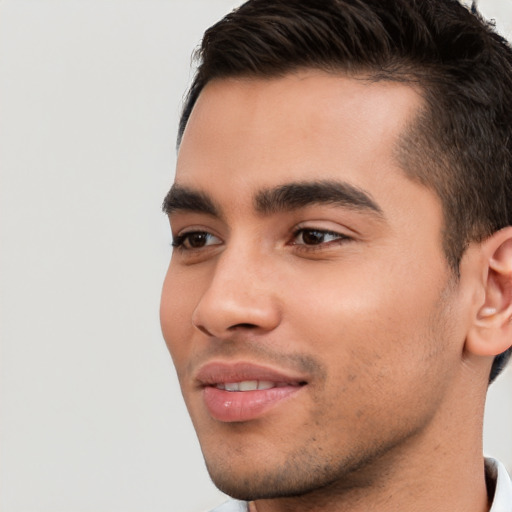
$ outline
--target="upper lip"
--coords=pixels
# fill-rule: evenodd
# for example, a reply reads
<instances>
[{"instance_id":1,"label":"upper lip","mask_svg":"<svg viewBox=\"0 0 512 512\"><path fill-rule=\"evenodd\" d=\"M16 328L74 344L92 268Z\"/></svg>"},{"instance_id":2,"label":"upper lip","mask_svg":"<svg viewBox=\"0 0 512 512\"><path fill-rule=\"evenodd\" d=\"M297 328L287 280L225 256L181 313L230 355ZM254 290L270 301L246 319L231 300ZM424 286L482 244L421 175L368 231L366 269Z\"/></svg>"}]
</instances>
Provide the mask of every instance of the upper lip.
<instances>
[{"instance_id":1,"label":"upper lip","mask_svg":"<svg viewBox=\"0 0 512 512\"><path fill-rule=\"evenodd\" d=\"M266 381L280 383L285 383L297 385L306 383L306 378L288 371L277 370L266 366L245 362L210 362L200 367L196 375L196 379L201 386L208 386L225 383L231 383L247 381Z\"/></svg>"}]
</instances>

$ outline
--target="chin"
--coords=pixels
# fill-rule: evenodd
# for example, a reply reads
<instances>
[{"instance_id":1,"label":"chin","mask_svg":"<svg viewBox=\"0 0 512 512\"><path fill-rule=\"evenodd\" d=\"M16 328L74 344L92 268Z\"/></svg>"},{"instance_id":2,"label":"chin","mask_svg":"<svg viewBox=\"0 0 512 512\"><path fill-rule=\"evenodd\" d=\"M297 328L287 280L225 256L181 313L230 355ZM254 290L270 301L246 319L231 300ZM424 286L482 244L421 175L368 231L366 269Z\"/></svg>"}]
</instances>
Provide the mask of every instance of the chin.
<instances>
[{"instance_id":1,"label":"chin","mask_svg":"<svg viewBox=\"0 0 512 512\"><path fill-rule=\"evenodd\" d=\"M287 498L302 496L332 485L342 479L350 472L350 468L335 468L324 462L319 464L317 460L310 463L292 458L283 464L271 465L266 463L263 468L252 466L249 461L241 467L227 463L223 464L211 464L207 460L206 464L210 477L217 488L227 495L239 500L251 501L264 499Z\"/></svg>"},{"instance_id":2,"label":"chin","mask_svg":"<svg viewBox=\"0 0 512 512\"><path fill-rule=\"evenodd\" d=\"M330 494L341 494L373 485L375 481L386 477L386 469L397 448L405 438L399 436L368 446L358 446L344 453L331 452L327 457L328 449L311 442L279 457L275 451L264 456L260 451L259 457L231 449L231 455L216 453L205 454L206 467L213 482L222 492L236 499L250 501L265 499L305 497L306 495L315 496L329 490Z\"/></svg>"},{"instance_id":3,"label":"chin","mask_svg":"<svg viewBox=\"0 0 512 512\"><path fill-rule=\"evenodd\" d=\"M294 486L283 480L283 474L276 477L267 476L262 478L251 475L244 476L238 475L213 475L209 472L213 482L220 491L229 496L239 500L250 501L300 496L313 491L316 487L310 488L302 486Z\"/></svg>"}]
</instances>

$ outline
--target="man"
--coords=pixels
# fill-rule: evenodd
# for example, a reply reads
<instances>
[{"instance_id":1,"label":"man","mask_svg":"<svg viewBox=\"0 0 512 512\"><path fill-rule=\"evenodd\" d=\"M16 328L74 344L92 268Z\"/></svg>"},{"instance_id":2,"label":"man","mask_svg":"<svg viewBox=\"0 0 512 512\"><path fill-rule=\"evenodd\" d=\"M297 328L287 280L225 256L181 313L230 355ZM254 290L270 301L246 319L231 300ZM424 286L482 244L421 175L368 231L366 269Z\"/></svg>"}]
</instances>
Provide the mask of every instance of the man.
<instances>
[{"instance_id":1,"label":"man","mask_svg":"<svg viewBox=\"0 0 512 512\"><path fill-rule=\"evenodd\" d=\"M164 286L161 307L162 328L214 484L235 499L218 511L286 512L512 511L512 486L502 464L482 457L482 420L487 387L507 362L512 346L512 50L478 15L452 0L251 0L207 31L200 52L201 61L181 118L176 180L163 204L173 231L174 251Z\"/></svg>"}]
</instances>

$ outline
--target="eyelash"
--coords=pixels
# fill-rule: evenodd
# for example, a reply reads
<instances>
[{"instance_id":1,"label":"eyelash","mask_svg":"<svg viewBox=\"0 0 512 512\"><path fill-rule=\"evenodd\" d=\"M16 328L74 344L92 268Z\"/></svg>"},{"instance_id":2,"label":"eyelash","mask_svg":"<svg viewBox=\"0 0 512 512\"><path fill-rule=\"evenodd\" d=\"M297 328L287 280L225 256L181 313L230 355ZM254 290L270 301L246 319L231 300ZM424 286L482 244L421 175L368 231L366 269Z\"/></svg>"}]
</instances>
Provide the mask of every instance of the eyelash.
<instances>
[{"instance_id":1,"label":"eyelash","mask_svg":"<svg viewBox=\"0 0 512 512\"><path fill-rule=\"evenodd\" d=\"M336 245L351 240L349 236L333 231L315 228L302 227L295 230L291 238L292 242L288 244L296 247L297 250L306 251L315 251L324 249L327 246ZM192 236L214 237L216 236L206 231L194 231L175 236L172 241L172 247L182 251L200 251L212 246L221 245L216 243L203 245L199 247L187 247L185 243L189 242ZM309 244L305 243L301 244L294 242L302 233L303 237L306 233L319 235L320 238L331 236L335 240L323 241Z\"/></svg>"},{"instance_id":2,"label":"eyelash","mask_svg":"<svg viewBox=\"0 0 512 512\"><path fill-rule=\"evenodd\" d=\"M351 238L348 236L338 232L317 228L301 227L294 231L292 240L296 240L302 233L303 237L305 233L313 234L312 233L318 234L322 237L332 236L335 240L326 241L310 244L302 244L292 243L297 249L305 251L312 251L325 249L328 246L337 245L341 243L349 241Z\"/></svg>"}]
</instances>

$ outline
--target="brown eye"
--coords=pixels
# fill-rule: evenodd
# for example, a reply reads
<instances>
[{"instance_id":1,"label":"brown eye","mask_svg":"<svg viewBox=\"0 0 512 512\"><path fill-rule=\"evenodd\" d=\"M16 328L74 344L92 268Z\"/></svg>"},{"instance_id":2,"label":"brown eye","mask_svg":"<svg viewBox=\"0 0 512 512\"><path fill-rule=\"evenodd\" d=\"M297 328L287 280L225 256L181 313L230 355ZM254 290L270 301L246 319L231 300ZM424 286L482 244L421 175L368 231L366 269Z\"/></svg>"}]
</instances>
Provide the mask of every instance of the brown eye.
<instances>
[{"instance_id":1,"label":"brown eye","mask_svg":"<svg viewBox=\"0 0 512 512\"><path fill-rule=\"evenodd\" d=\"M189 235L188 235L186 239L185 240L186 245L187 245L191 248L195 248L193 249L200 248L204 246L205 246L208 240L208 234L206 233L193 233Z\"/></svg>"},{"instance_id":2,"label":"brown eye","mask_svg":"<svg viewBox=\"0 0 512 512\"><path fill-rule=\"evenodd\" d=\"M219 238L207 232L192 232L177 236L173 241L172 246L186 250L195 250L203 248L207 246L215 245L219 245L221 242Z\"/></svg>"},{"instance_id":3,"label":"brown eye","mask_svg":"<svg viewBox=\"0 0 512 512\"><path fill-rule=\"evenodd\" d=\"M293 245L303 245L312 246L324 244L335 241L339 241L344 240L350 238L342 234L329 231L320 230L316 229L308 229L302 228L296 232L294 238Z\"/></svg>"},{"instance_id":4,"label":"brown eye","mask_svg":"<svg viewBox=\"0 0 512 512\"><path fill-rule=\"evenodd\" d=\"M322 243L324 240L325 234L322 232L314 230L304 230L302 234L302 240L305 244L310 245L316 245Z\"/></svg>"}]
</instances>

